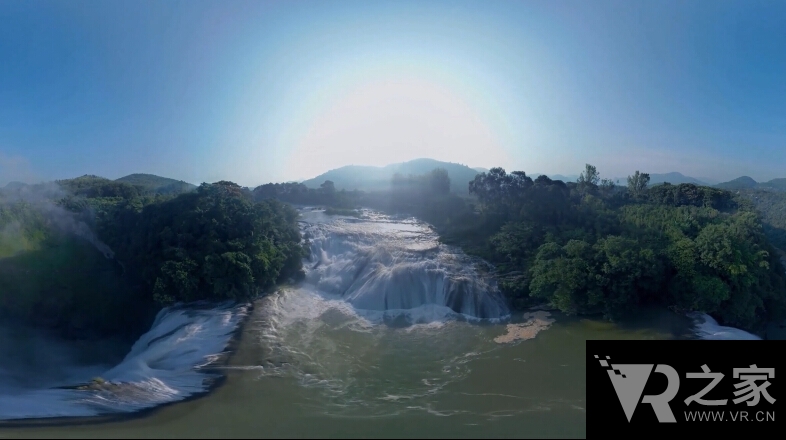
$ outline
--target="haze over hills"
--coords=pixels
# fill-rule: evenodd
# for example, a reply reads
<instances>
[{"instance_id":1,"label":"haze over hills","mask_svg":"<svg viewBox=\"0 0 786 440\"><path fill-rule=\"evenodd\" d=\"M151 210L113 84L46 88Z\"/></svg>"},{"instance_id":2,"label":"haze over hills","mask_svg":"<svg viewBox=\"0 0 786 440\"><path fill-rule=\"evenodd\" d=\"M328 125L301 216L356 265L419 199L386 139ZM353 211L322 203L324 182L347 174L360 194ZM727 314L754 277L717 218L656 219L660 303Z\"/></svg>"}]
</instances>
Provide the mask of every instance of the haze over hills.
<instances>
[{"instance_id":1,"label":"haze over hills","mask_svg":"<svg viewBox=\"0 0 786 440\"><path fill-rule=\"evenodd\" d=\"M350 165L329 171L311 179L300 182L310 188L317 188L327 180L333 181L336 189L369 191L373 191L389 189L391 180L394 174L399 173L403 175L418 175L427 173L436 168L442 168L446 170L451 181L451 191L460 194L468 194L468 183L480 172L465 165L423 158L401 163L391 164L383 167Z\"/></svg>"},{"instance_id":2,"label":"haze over hills","mask_svg":"<svg viewBox=\"0 0 786 440\"><path fill-rule=\"evenodd\" d=\"M786 191L786 178L776 178L764 183L759 184L760 187Z\"/></svg>"},{"instance_id":3,"label":"haze over hills","mask_svg":"<svg viewBox=\"0 0 786 440\"><path fill-rule=\"evenodd\" d=\"M734 179L730 181L721 183L715 186L722 189L733 190L754 188L759 185L755 180L748 176L741 176L741 177Z\"/></svg>"},{"instance_id":4,"label":"haze over hills","mask_svg":"<svg viewBox=\"0 0 786 440\"><path fill-rule=\"evenodd\" d=\"M9 190L14 190L22 188L26 186L27 186L27 184L22 182L16 181L11 181L4 186L4 189Z\"/></svg>"},{"instance_id":5,"label":"haze over hills","mask_svg":"<svg viewBox=\"0 0 786 440\"><path fill-rule=\"evenodd\" d=\"M718 184L722 182L721 181L716 179L705 177L698 177L697 179L702 182L709 185L713 185L713 186Z\"/></svg>"},{"instance_id":6,"label":"haze over hills","mask_svg":"<svg viewBox=\"0 0 786 440\"><path fill-rule=\"evenodd\" d=\"M650 175L650 185L655 185L665 183L667 182L672 184L693 183L693 184L707 186L707 183L695 178L688 176L686 176L678 172L671 172L662 174L652 173ZM621 179L620 184L627 183Z\"/></svg>"}]
</instances>

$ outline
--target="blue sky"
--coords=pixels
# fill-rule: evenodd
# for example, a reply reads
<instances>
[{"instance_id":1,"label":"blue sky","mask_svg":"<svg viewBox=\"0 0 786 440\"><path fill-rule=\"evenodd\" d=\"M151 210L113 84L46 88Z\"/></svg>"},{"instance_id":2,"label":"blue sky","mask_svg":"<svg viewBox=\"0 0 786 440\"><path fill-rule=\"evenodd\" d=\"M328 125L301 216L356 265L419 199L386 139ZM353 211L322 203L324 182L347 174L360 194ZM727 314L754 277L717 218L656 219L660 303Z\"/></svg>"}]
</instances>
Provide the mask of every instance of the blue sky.
<instances>
[{"instance_id":1,"label":"blue sky","mask_svg":"<svg viewBox=\"0 0 786 440\"><path fill-rule=\"evenodd\" d=\"M94 174L112 178L143 171L197 183L228 179L251 187L265 182L308 178L345 164L380 165L426 156L479 167L499 166L531 172L577 174L586 162L595 164L604 177L619 177L637 170L654 173L675 171L724 181L745 174L762 181L786 175L786 3L775 1L451 1L341 2L319 1L5 1L0 12L0 180L44 180Z\"/></svg>"}]
</instances>

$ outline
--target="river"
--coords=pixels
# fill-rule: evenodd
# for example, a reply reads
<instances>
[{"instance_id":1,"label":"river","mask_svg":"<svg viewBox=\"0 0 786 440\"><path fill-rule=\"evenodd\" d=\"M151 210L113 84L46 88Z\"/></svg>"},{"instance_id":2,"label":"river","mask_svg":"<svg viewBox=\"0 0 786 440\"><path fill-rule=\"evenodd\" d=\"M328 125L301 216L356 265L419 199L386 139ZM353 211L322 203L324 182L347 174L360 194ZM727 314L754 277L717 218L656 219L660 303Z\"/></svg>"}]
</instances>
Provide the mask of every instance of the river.
<instances>
[{"instance_id":1,"label":"river","mask_svg":"<svg viewBox=\"0 0 786 440\"><path fill-rule=\"evenodd\" d=\"M302 210L302 229L311 246L304 282L286 286L252 305L192 306L163 309L152 328L124 356L110 343L80 348L40 335L0 327L0 342L8 359L0 368L0 438L195 437L542 437L585 438L585 341L589 339L758 339L747 332L720 326L705 315L682 316L663 310L642 310L633 321L614 324L541 311L510 313L485 264L439 242L430 227L412 219L393 218L364 210L363 218L329 217L319 210ZM72 388L96 377L103 379L82 389Z\"/></svg>"}]
</instances>

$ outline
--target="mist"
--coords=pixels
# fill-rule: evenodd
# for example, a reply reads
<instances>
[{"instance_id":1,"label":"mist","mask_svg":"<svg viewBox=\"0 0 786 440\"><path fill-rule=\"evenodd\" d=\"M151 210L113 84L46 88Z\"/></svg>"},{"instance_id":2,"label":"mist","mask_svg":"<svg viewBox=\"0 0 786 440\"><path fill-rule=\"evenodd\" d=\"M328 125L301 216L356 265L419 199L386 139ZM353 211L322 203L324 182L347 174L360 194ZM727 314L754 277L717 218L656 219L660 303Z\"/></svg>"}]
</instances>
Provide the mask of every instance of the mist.
<instances>
[{"instance_id":1,"label":"mist","mask_svg":"<svg viewBox=\"0 0 786 440\"><path fill-rule=\"evenodd\" d=\"M55 203L66 197L67 193L55 182L33 185L23 185L9 189L0 189L0 209L9 208L16 204L23 203L28 205L45 219L47 226L61 233L79 237L87 241L108 259L113 259L115 253L111 248L100 240L86 223L78 218L77 214L70 212ZM9 222L0 226L0 242L9 243L10 248L20 247L24 240L24 228L18 219L13 219ZM89 210L83 213L91 216L95 214ZM16 252L24 249L15 249Z\"/></svg>"}]
</instances>

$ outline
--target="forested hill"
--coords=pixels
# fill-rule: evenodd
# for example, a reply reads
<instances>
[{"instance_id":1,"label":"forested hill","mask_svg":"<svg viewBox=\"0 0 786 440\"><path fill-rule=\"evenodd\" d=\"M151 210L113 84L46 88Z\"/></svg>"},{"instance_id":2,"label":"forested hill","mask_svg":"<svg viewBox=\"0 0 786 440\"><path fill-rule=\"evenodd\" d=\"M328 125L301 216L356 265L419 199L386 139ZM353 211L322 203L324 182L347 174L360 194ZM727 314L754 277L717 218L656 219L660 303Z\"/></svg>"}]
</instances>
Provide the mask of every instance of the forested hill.
<instances>
[{"instance_id":1,"label":"forested hill","mask_svg":"<svg viewBox=\"0 0 786 440\"><path fill-rule=\"evenodd\" d=\"M150 174L138 174L129 175L115 180L117 182L121 182L145 188L160 193L176 193L185 192L196 189L197 186L186 182L154 175Z\"/></svg>"},{"instance_id":2,"label":"forested hill","mask_svg":"<svg viewBox=\"0 0 786 440\"><path fill-rule=\"evenodd\" d=\"M404 177L410 175L420 175L425 174L436 168L442 168L447 172L451 182L451 190L458 194L468 194L468 183L477 175L478 171L465 165L439 161L431 159L417 159L402 163L388 165L384 167L360 166L347 166L332 170L316 177L302 182L307 188L318 188L326 181L332 181L337 190L382 191L389 190L391 180L396 173Z\"/></svg>"},{"instance_id":3,"label":"forested hill","mask_svg":"<svg viewBox=\"0 0 786 440\"><path fill-rule=\"evenodd\" d=\"M151 191L142 186L89 175L53 183L0 190L0 315L59 330L61 334L82 337L88 334L122 334L133 339L150 326L150 321L160 307L175 302L205 300L248 300L278 282L302 276L301 261L304 251L294 209L274 200L253 201L251 192L231 182L204 184L181 194Z\"/></svg>"},{"instance_id":4,"label":"forested hill","mask_svg":"<svg viewBox=\"0 0 786 440\"><path fill-rule=\"evenodd\" d=\"M746 176L743 176L731 181L718 184L716 187L729 190L759 189L781 191L786 191L786 178L778 178L765 182L758 182L750 177Z\"/></svg>"},{"instance_id":5,"label":"forested hill","mask_svg":"<svg viewBox=\"0 0 786 440\"><path fill-rule=\"evenodd\" d=\"M86 175L76 178L60 180L56 182L59 186L71 195L90 198L101 197L115 197L130 198L154 194L176 195L194 190L196 186L182 181L146 174L133 174L116 180L112 180L94 175Z\"/></svg>"}]
</instances>

